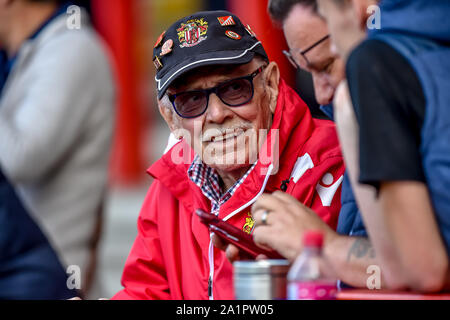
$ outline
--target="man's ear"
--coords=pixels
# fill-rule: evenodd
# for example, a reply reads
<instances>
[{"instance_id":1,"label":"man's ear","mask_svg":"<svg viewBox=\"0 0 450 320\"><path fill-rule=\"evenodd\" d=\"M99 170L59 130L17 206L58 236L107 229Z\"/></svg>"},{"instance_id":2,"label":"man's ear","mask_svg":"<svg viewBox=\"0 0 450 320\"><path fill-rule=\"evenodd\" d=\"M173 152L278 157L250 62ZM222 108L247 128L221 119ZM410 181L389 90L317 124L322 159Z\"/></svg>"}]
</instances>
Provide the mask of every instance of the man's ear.
<instances>
[{"instance_id":1,"label":"man's ear","mask_svg":"<svg viewBox=\"0 0 450 320\"><path fill-rule=\"evenodd\" d=\"M174 118L176 117L174 111L167 105L168 101L167 96L165 96L160 100L159 99L158 104L159 112L166 122L171 132L174 133L177 129L181 128L179 126L178 119Z\"/></svg>"},{"instance_id":2,"label":"man's ear","mask_svg":"<svg viewBox=\"0 0 450 320\"><path fill-rule=\"evenodd\" d=\"M273 114L275 111L276 106L278 97L279 90L280 74L279 68L275 61L273 61L269 63L269 65L265 68L264 73L264 77L266 80L266 90L268 90L268 92L270 99L270 109Z\"/></svg>"},{"instance_id":3,"label":"man's ear","mask_svg":"<svg viewBox=\"0 0 450 320\"><path fill-rule=\"evenodd\" d=\"M351 4L353 8L354 14L358 24L361 29L365 30L367 25L367 20L369 17L369 15L367 11L368 6L367 4L367 0L351 0Z\"/></svg>"}]
</instances>

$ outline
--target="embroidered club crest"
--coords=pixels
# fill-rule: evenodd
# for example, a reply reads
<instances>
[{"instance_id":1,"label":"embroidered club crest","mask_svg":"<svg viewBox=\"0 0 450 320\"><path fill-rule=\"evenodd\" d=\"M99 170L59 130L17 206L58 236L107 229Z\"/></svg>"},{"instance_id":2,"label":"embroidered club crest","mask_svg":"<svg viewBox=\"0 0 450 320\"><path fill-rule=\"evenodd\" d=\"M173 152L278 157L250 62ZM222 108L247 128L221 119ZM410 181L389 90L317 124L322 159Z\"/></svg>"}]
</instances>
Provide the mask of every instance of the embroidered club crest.
<instances>
[{"instance_id":1,"label":"embroidered club crest","mask_svg":"<svg viewBox=\"0 0 450 320\"><path fill-rule=\"evenodd\" d=\"M192 47L199 44L202 41L207 39L206 33L207 35L208 23L203 18L199 19L195 19L189 20L185 23L181 23L181 26L177 30L179 40L181 48Z\"/></svg>"},{"instance_id":2,"label":"embroidered club crest","mask_svg":"<svg viewBox=\"0 0 450 320\"><path fill-rule=\"evenodd\" d=\"M217 18L221 26L229 26L234 25L236 24L232 16L222 16L224 17L219 17Z\"/></svg>"},{"instance_id":3,"label":"embroidered club crest","mask_svg":"<svg viewBox=\"0 0 450 320\"><path fill-rule=\"evenodd\" d=\"M243 231L249 234L251 233L253 229L254 223L255 222L250 213L248 213L248 217L246 218L246 222L243 227Z\"/></svg>"}]
</instances>

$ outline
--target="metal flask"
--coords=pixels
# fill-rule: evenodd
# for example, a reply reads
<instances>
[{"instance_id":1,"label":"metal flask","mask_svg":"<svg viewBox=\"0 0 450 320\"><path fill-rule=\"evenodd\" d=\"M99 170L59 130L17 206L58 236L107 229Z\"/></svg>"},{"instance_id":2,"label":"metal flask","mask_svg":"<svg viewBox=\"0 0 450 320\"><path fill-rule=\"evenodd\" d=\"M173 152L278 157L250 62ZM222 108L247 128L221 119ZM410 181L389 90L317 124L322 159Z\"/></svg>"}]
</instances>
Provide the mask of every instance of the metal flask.
<instances>
[{"instance_id":1,"label":"metal flask","mask_svg":"<svg viewBox=\"0 0 450 320\"><path fill-rule=\"evenodd\" d=\"M288 260L278 260L241 261L233 262L233 273L235 297L238 300L286 300L286 295L287 275L290 265Z\"/></svg>"}]
</instances>

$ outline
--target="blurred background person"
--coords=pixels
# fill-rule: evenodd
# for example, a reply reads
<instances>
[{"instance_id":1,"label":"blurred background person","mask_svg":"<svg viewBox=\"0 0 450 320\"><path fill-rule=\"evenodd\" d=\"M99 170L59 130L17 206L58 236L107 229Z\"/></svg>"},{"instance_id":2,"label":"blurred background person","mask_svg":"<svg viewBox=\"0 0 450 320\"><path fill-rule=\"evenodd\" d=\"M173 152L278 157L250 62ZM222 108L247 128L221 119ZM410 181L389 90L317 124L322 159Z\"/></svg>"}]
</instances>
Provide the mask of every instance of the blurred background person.
<instances>
[{"instance_id":1,"label":"blurred background person","mask_svg":"<svg viewBox=\"0 0 450 320\"><path fill-rule=\"evenodd\" d=\"M114 113L114 92L113 79L107 56L100 41L90 26L86 13L81 8L71 12L71 3L54 0L1 0L0 5L0 44L5 62L2 75L4 84L0 98L0 167L16 189L21 200L49 239L64 266L74 265L79 267L81 272L81 290L87 293L92 283L102 210L106 188L109 152L112 138Z\"/></svg>"},{"instance_id":2,"label":"blurred background person","mask_svg":"<svg viewBox=\"0 0 450 320\"><path fill-rule=\"evenodd\" d=\"M379 259L386 283L391 288L406 288L427 292L448 289L449 280L450 216L450 198L448 190L450 183L450 155L449 151L450 119L448 114L450 58L450 27L448 17L450 13L450 2L443 0L430 1L382 0L379 8L375 0L318 0L320 11L327 20L338 52L346 62L348 90L345 83L340 87L337 102L347 115L354 112L357 122L356 130L343 138L359 137L357 171L353 173L360 183L369 185L377 190L381 209L374 219L366 223ZM390 242L390 249L383 245L384 241ZM366 41L367 29L372 26ZM347 94L349 88L351 101Z\"/></svg>"},{"instance_id":3,"label":"blurred background person","mask_svg":"<svg viewBox=\"0 0 450 320\"><path fill-rule=\"evenodd\" d=\"M48 240L23 206L14 189L4 175L0 171L0 296L0 300L66 299L78 295L77 291L68 288L66 271Z\"/></svg>"}]
</instances>

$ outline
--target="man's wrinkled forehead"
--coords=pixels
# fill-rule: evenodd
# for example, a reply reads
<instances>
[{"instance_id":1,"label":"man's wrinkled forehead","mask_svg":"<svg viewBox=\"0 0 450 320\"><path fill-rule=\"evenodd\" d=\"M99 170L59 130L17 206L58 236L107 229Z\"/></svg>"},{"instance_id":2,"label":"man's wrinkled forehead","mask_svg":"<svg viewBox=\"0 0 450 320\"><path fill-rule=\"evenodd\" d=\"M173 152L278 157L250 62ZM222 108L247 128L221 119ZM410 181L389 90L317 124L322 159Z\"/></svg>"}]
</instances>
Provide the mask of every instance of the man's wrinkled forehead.
<instances>
[{"instance_id":1,"label":"man's wrinkled forehead","mask_svg":"<svg viewBox=\"0 0 450 320\"><path fill-rule=\"evenodd\" d=\"M283 29L287 38L289 45L293 45L295 49L304 50L322 37L328 34L328 27L326 21L314 11L307 7L298 5L293 8L283 23Z\"/></svg>"}]
</instances>

